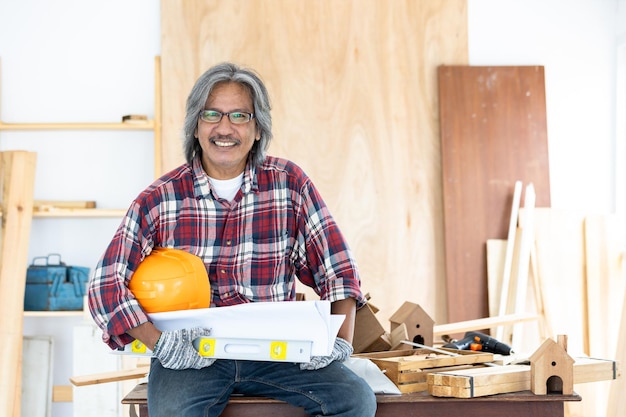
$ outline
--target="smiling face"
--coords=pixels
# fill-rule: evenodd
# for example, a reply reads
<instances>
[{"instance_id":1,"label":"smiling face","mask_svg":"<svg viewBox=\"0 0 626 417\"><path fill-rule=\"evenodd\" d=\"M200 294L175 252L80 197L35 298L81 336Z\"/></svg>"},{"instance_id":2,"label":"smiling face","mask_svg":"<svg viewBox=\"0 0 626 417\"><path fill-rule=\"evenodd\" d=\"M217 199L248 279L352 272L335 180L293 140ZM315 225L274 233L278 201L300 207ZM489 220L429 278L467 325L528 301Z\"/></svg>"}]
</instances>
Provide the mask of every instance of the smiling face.
<instances>
[{"instance_id":1,"label":"smiling face","mask_svg":"<svg viewBox=\"0 0 626 417\"><path fill-rule=\"evenodd\" d=\"M211 177L217 179L231 179L242 173L245 168L249 153L255 141L261 138L254 119L244 124L234 124L230 121L228 116L223 116L219 123L210 123L198 118L198 125L196 131L196 135L202 149L202 162L204 170ZM236 111L255 113L249 91L242 85L237 83L225 82L216 85L208 97L204 109L228 113Z\"/></svg>"}]
</instances>

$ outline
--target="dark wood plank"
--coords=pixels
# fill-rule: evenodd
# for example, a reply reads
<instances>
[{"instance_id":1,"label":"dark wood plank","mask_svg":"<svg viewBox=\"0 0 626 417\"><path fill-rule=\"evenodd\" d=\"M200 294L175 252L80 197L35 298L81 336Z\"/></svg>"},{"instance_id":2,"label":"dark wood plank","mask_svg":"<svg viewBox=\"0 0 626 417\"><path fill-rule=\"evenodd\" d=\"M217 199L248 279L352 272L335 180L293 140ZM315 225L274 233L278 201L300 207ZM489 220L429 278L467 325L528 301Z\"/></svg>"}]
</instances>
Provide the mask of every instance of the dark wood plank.
<instances>
[{"instance_id":1,"label":"dark wood plank","mask_svg":"<svg viewBox=\"0 0 626 417\"><path fill-rule=\"evenodd\" d=\"M506 239L515 181L521 180L525 186L532 182L536 192L536 207L550 207L550 198L544 72L542 66L490 67L456 66L440 66L438 70L444 215L445 260L447 285L448 323L488 317L486 243L487 239Z\"/></svg>"},{"instance_id":2,"label":"dark wood plank","mask_svg":"<svg viewBox=\"0 0 626 417\"><path fill-rule=\"evenodd\" d=\"M376 417L439 417L447 415L457 415L461 409L464 417L516 417L539 416L559 417L564 415L564 401L581 401L581 397L576 394L571 396L555 395L537 396L528 391L518 392L471 399L445 398L434 397L425 392L397 395L377 395L378 408ZM221 417L307 417L303 410L273 399L235 396L231 398L227 407ZM139 405L139 417L148 417L147 402L147 384L139 384L123 399L122 403Z\"/></svg>"}]
</instances>

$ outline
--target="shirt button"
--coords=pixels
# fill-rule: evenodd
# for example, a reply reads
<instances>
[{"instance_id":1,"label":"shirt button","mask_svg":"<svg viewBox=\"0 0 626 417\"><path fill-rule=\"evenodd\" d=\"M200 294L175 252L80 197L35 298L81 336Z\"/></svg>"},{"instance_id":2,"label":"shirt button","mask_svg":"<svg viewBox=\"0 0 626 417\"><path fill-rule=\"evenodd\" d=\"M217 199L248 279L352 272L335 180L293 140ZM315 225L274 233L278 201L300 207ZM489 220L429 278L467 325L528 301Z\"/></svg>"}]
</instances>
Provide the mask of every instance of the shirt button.
<instances>
[{"instance_id":1,"label":"shirt button","mask_svg":"<svg viewBox=\"0 0 626 417\"><path fill-rule=\"evenodd\" d=\"M227 240L226 243L228 246L231 246L232 241L231 240Z\"/></svg>"},{"instance_id":2,"label":"shirt button","mask_svg":"<svg viewBox=\"0 0 626 417\"><path fill-rule=\"evenodd\" d=\"M223 274L227 273L226 272L226 270L222 269L220 272Z\"/></svg>"}]
</instances>

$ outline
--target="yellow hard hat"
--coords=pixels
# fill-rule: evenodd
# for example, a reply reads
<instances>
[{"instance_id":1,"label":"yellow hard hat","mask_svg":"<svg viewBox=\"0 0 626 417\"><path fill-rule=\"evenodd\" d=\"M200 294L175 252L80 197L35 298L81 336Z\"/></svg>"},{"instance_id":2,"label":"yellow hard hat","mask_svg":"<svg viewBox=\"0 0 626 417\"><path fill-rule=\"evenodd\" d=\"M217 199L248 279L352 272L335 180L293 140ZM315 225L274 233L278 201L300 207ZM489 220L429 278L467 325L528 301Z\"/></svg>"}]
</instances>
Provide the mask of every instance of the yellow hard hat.
<instances>
[{"instance_id":1,"label":"yellow hard hat","mask_svg":"<svg viewBox=\"0 0 626 417\"><path fill-rule=\"evenodd\" d=\"M150 254L146 256L132 276L129 284L129 288L144 310L148 313L204 308L209 308L211 296L209 280L205 265L199 257L182 250L170 248L154 248Z\"/></svg>"}]
</instances>

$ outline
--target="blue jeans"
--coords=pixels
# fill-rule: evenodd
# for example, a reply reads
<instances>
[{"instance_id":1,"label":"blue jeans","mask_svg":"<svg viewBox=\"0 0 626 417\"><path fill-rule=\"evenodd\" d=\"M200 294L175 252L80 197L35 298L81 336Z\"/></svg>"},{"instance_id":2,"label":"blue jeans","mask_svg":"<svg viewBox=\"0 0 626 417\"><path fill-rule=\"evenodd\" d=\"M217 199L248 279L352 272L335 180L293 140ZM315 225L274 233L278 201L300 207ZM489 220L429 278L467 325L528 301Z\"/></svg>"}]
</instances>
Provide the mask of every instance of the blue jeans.
<instances>
[{"instance_id":1,"label":"blue jeans","mask_svg":"<svg viewBox=\"0 0 626 417\"><path fill-rule=\"evenodd\" d=\"M218 360L211 366L198 370L172 370L162 367L158 360L152 359L148 384L148 408L150 417L218 417L226 406L231 394L240 394L278 399L302 408L311 416L372 417L376 414L376 396L367 383L340 362L334 362L324 368L315 371L301 370L298 364L290 363L262 361Z\"/></svg>"}]
</instances>

